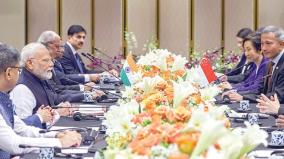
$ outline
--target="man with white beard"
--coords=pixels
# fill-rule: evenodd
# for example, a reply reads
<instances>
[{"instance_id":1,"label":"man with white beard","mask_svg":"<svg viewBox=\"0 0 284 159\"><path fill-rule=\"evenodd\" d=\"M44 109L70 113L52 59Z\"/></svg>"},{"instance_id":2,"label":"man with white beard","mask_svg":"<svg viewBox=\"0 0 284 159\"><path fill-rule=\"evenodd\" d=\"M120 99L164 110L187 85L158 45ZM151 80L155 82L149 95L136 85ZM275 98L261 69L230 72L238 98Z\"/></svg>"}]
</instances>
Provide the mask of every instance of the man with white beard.
<instances>
[{"instance_id":1,"label":"man with white beard","mask_svg":"<svg viewBox=\"0 0 284 159\"><path fill-rule=\"evenodd\" d=\"M10 97L15 105L15 111L18 116L28 125L35 126L41 128L46 128L46 123L54 123L56 117L69 115L73 112L71 108L61 108L54 110L50 107L60 104L60 106L71 107L70 103L66 102L62 103L65 99L55 93L47 82L52 76L53 62L48 50L47 50L45 46L39 43L30 43L23 48L21 54L21 60L20 64L23 67L18 82L17 86L10 92Z\"/></svg>"}]
</instances>

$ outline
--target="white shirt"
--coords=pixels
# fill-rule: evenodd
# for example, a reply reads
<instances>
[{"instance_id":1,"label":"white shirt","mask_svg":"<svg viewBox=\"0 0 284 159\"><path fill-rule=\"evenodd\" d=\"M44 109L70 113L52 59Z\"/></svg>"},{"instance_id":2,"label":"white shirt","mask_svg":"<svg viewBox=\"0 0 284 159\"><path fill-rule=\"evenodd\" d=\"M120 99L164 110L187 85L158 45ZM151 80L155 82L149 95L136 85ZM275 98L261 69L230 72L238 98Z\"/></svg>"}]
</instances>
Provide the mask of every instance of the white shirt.
<instances>
[{"instance_id":1,"label":"white shirt","mask_svg":"<svg viewBox=\"0 0 284 159\"><path fill-rule=\"evenodd\" d=\"M28 117L29 116L33 115L33 110L36 106L36 100L34 95L30 89L25 85L23 84L18 84L20 85L16 85L12 91L10 93L10 98L15 106L15 111L19 118L23 119Z\"/></svg>"},{"instance_id":2,"label":"white shirt","mask_svg":"<svg viewBox=\"0 0 284 159\"><path fill-rule=\"evenodd\" d=\"M52 132L40 134L39 131L41 129L30 126L27 126L20 118L15 115L14 116L14 129L8 126L1 114L0 117L0 148L4 151L9 152L13 154L18 154L34 152L38 151L38 149L32 148L27 149L19 148L20 143L21 144L29 146L37 146L58 147L62 147L61 143L60 143L59 139L55 138L56 132Z\"/></svg>"},{"instance_id":3,"label":"white shirt","mask_svg":"<svg viewBox=\"0 0 284 159\"><path fill-rule=\"evenodd\" d=\"M22 84L19 84L14 87L14 88L10 93L10 98L15 106L15 111L18 117L22 119L26 118L33 115L33 110L36 106L36 100L34 95L32 92L26 85ZM57 115L54 116L53 123L51 123L52 126L56 121L58 121L60 117L56 111ZM43 120L40 114L36 114L39 118L42 123L43 121ZM46 123L49 125L51 124L50 123Z\"/></svg>"},{"instance_id":4,"label":"white shirt","mask_svg":"<svg viewBox=\"0 0 284 159\"><path fill-rule=\"evenodd\" d=\"M72 52L75 57L75 54L77 54L76 50L74 48L68 41L66 43L71 48ZM90 76L88 74L83 74L85 79L85 82L89 82L90 81ZM80 88L81 88L81 87ZM81 89L80 89L81 90Z\"/></svg>"}]
</instances>

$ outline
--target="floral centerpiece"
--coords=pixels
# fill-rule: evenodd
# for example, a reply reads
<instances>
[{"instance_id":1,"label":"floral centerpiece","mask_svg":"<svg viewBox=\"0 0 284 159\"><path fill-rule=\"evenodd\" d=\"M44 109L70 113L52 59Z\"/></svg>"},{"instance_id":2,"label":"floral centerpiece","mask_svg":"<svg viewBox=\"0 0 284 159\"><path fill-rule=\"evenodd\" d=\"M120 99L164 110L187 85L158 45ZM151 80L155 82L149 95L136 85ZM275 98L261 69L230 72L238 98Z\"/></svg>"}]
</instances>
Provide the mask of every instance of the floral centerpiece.
<instances>
[{"instance_id":1,"label":"floral centerpiece","mask_svg":"<svg viewBox=\"0 0 284 159\"><path fill-rule=\"evenodd\" d=\"M218 107L213 105L214 96L219 93L219 89L213 85L201 88L198 83L198 73L193 67L190 71L184 66L188 61L183 57L174 54L166 50L159 49L150 51L147 55L141 56L137 62L139 71L135 73L136 78L135 82L123 92L123 100L120 101L120 106L111 108L106 114L106 119L104 123L108 128L106 132L107 136L106 140L108 144L107 149L102 152L95 154L97 159L118 159L122 158L132 159L160 158L163 159L217 159L237 159L244 156L255 147L259 144L266 142L267 134L256 126L247 125L247 128L239 128L232 130L229 121L223 113L230 108L223 106ZM256 133L259 139L254 139Z\"/></svg>"}]
</instances>

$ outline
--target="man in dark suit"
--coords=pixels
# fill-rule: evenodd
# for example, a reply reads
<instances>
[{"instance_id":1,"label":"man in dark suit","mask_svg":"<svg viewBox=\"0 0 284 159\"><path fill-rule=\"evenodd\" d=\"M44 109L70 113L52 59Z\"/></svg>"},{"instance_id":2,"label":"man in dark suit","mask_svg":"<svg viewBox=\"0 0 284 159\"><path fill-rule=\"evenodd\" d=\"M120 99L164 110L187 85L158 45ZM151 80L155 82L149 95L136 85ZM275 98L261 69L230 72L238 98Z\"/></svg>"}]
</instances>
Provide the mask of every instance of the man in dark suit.
<instances>
[{"instance_id":1,"label":"man in dark suit","mask_svg":"<svg viewBox=\"0 0 284 159\"><path fill-rule=\"evenodd\" d=\"M58 59L66 74L79 74L84 75L84 77L90 81L96 82L100 79L100 75L99 74L95 74L95 72L87 69L86 68L79 54L78 55L78 50L82 48L84 44L86 35L86 31L85 30L82 26L78 25L73 25L69 27L68 32L68 38L66 43L64 46L64 53L62 58Z\"/></svg>"},{"instance_id":2,"label":"man in dark suit","mask_svg":"<svg viewBox=\"0 0 284 159\"><path fill-rule=\"evenodd\" d=\"M57 59L62 57L63 55L63 45L61 44L61 40L60 36L56 33L52 31L44 31L40 36L37 41L45 45L49 51L54 63L54 67L52 71L52 77L49 81L57 93L61 93L64 90L85 91L91 91L93 86L96 84L92 82L86 83L85 83L85 80L83 76L79 76L78 74L70 74L66 75L61 65L57 60ZM79 84L77 83L84 83L86 84Z\"/></svg>"},{"instance_id":3,"label":"man in dark suit","mask_svg":"<svg viewBox=\"0 0 284 159\"><path fill-rule=\"evenodd\" d=\"M281 103L284 102L284 58L283 54L284 50L284 32L282 29L272 26L268 26L263 29L263 30L261 34L261 48L263 53L265 57L269 58L271 60L266 69L266 72L264 80L262 80L262 85L256 91L252 92L248 92L241 97L236 94L237 93L232 93L229 95L231 100L241 100L245 99L250 101L255 102L259 94L262 93L269 97L270 97L276 93Z\"/></svg>"},{"instance_id":4,"label":"man in dark suit","mask_svg":"<svg viewBox=\"0 0 284 159\"><path fill-rule=\"evenodd\" d=\"M66 43L64 46L64 54L62 58L58 59L58 60L61 64L66 74L79 74L84 75L85 79L95 82L99 81L100 77L100 74L96 74L97 72L93 70L88 70L82 60L78 52L78 50L82 48L84 44L86 35L86 31L85 30L82 26L78 25L73 25L69 27L68 32L68 38ZM113 70L111 70L107 72L109 72L113 75L117 77L118 75L117 71Z\"/></svg>"}]
</instances>

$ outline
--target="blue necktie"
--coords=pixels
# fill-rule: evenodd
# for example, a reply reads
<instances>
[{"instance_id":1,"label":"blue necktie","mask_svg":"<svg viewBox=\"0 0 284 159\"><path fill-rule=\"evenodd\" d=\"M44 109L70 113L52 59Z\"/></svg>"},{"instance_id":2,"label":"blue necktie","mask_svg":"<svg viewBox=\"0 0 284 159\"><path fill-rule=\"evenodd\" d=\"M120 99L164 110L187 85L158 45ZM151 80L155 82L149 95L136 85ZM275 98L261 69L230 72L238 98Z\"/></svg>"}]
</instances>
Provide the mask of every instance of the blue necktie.
<instances>
[{"instance_id":1,"label":"blue necktie","mask_svg":"<svg viewBox=\"0 0 284 159\"><path fill-rule=\"evenodd\" d=\"M64 70L60 62L56 60L54 62L54 67L56 67L60 72L64 72Z\"/></svg>"},{"instance_id":2,"label":"blue necktie","mask_svg":"<svg viewBox=\"0 0 284 159\"><path fill-rule=\"evenodd\" d=\"M80 72L81 73L83 74L84 73L80 59L79 55L76 53L75 56L76 62Z\"/></svg>"}]
</instances>

